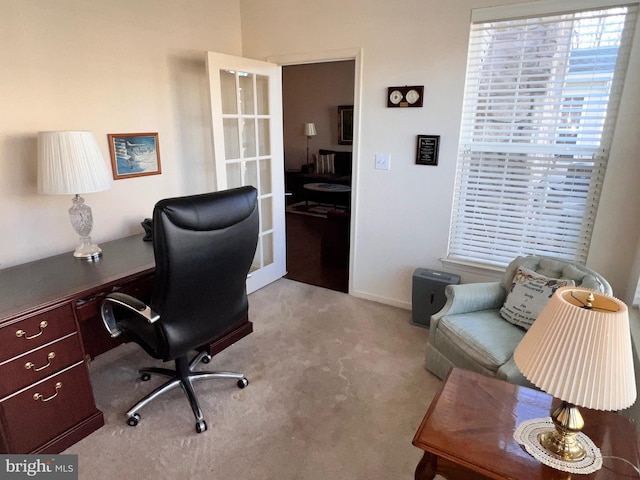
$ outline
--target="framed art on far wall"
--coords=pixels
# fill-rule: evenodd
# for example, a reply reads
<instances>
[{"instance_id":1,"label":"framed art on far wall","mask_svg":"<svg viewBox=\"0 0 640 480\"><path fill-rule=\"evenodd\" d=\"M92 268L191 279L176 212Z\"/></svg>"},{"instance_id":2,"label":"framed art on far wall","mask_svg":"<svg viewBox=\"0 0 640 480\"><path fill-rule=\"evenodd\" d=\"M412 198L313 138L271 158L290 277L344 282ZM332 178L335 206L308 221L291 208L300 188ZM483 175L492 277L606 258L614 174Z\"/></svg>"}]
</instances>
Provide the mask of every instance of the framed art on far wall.
<instances>
[{"instance_id":1,"label":"framed art on far wall","mask_svg":"<svg viewBox=\"0 0 640 480\"><path fill-rule=\"evenodd\" d=\"M353 105L346 106L338 106L338 131L339 135L338 139L338 143L342 145L351 145L353 142Z\"/></svg>"},{"instance_id":2,"label":"framed art on far wall","mask_svg":"<svg viewBox=\"0 0 640 480\"><path fill-rule=\"evenodd\" d=\"M416 164L438 166L438 160L440 136L438 135L417 135L417 145Z\"/></svg>"},{"instance_id":3,"label":"framed art on far wall","mask_svg":"<svg viewBox=\"0 0 640 480\"><path fill-rule=\"evenodd\" d=\"M158 137L158 133L125 133L123 134L108 134L109 147L113 172L113 176L115 180L141 176L161 174L161 167Z\"/></svg>"}]
</instances>

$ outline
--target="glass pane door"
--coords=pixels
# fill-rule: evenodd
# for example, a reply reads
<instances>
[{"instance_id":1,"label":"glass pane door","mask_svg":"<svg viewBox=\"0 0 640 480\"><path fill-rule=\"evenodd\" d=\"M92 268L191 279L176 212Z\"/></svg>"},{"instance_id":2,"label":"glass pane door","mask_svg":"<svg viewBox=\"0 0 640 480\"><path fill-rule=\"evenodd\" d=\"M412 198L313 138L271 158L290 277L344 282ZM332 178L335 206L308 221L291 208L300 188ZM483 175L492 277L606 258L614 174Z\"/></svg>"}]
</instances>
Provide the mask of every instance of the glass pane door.
<instances>
[{"instance_id":1,"label":"glass pane door","mask_svg":"<svg viewBox=\"0 0 640 480\"><path fill-rule=\"evenodd\" d=\"M219 190L248 185L254 186L258 191L260 215L260 233L257 251L253 262L251 275L247 282L248 292L253 291L285 275L284 194L284 171L282 130L281 71L279 66L264 62L208 52L208 65L211 95L214 147L216 167L216 183Z\"/></svg>"}]
</instances>

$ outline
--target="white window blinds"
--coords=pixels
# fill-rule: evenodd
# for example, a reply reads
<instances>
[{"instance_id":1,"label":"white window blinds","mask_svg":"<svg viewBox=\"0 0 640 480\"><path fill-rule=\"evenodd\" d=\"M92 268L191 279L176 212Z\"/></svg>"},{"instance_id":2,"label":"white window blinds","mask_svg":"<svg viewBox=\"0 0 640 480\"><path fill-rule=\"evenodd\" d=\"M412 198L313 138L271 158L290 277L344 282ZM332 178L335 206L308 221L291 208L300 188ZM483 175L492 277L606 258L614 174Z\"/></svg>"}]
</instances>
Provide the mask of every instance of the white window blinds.
<instances>
[{"instance_id":1,"label":"white window blinds","mask_svg":"<svg viewBox=\"0 0 640 480\"><path fill-rule=\"evenodd\" d=\"M622 7L508 20L478 22L471 25L464 103L448 257L455 260L503 266L520 254L550 255L585 262L587 255L627 63L637 6Z\"/></svg>"}]
</instances>

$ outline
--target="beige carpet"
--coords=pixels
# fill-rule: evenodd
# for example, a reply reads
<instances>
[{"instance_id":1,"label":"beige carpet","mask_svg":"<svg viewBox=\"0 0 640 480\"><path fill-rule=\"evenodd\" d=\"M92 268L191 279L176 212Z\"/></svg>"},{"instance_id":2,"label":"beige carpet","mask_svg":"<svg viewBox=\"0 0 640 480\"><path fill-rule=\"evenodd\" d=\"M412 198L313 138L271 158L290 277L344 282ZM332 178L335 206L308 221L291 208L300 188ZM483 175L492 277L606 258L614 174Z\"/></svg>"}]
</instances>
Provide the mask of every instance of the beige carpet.
<instances>
[{"instance_id":1,"label":"beige carpet","mask_svg":"<svg viewBox=\"0 0 640 480\"><path fill-rule=\"evenodd\" d=\"M214 358L207 368L245 372L251 384L240 391L233 380L206 381L195 384L210 430L196 435L191 411L180 389L142 409L140 424L134 428L127 426L124 415L129 406L163 380L155 378L145 384L138 379L136 368L155 364L135 345L124 345L96 359L90 366L98 407L104 412L106 425L64 452L79 454L79 479L202 479L275 480L385 480L410 479L422 452L410 443L441 381L422 368L428 330L410 324L410 312L360 299L341 293L282 279L250 296L250 314L255 331Z\"/></svg>"}]
</instances>

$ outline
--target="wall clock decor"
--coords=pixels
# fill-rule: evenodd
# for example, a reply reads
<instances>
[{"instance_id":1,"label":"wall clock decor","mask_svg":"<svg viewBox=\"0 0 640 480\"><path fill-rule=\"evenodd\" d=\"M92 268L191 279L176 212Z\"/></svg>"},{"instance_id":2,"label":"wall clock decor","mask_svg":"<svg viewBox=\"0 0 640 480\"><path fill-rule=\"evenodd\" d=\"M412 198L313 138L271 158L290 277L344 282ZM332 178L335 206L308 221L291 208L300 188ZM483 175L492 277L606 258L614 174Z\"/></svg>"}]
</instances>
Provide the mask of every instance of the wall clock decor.
<instances>
[{"instance_id":1,"label":"wall clock decor","mask_svg":"<svg viewBox=\"0 0 640 480\"><path fill-rule=\"evenodd\" d=\"M388 87L387 98L387 107L423 107L423 98L424 86L404 86L402 87Z\"/></svg>"}]
</instances>

